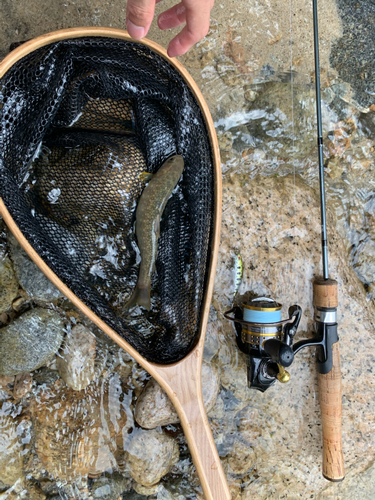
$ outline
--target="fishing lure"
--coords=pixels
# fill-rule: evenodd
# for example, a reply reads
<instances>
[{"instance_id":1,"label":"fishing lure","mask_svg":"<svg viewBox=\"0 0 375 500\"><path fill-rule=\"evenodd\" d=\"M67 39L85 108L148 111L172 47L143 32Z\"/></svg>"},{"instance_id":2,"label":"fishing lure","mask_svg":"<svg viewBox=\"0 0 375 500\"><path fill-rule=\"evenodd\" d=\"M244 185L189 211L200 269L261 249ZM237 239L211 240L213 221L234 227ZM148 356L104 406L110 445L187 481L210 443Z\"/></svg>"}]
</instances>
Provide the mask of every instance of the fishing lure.
<instances>
[{"instance_id":1,"label":"fishing lure","mask_svg":"<svg viewBox=\"0 0 375 500\"><path fill-rule=\"evenodd\" d=\"M235 258L235 264L234 268L235 272L235 286L234 293L233 297L235 297L237 293L243 277L243 262L240 254L237 254Z\"/></svg>"}]
</instances>

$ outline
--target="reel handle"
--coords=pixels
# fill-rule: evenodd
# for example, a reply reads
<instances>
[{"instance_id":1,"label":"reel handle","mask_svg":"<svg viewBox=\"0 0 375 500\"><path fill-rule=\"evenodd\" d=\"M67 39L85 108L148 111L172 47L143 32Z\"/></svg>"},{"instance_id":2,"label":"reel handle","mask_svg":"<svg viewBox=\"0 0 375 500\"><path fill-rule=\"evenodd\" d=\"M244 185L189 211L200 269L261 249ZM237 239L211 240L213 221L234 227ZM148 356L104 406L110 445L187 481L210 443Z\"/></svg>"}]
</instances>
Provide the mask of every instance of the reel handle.
<instances>
[{"instance_id":1,"label":"reel handle","mask_svg":"<svg viewBox=\"0 0 375 500\"><path fill-rule=\"evenodd\" d=\"M343 456L341 431L342 421L342 381L340 364L339 345L338 341L332 344L332 369L327 373L318 373L319 392L319 396L321 411L323 438L323 476L327 479L334 482L342 481L345 477ZM317 278L314 282L313 286L314 306L321 309L336 309L338 305L337 292L337 282L331 279L325 280L322 278Z\"/></svg>"}]
</instances>

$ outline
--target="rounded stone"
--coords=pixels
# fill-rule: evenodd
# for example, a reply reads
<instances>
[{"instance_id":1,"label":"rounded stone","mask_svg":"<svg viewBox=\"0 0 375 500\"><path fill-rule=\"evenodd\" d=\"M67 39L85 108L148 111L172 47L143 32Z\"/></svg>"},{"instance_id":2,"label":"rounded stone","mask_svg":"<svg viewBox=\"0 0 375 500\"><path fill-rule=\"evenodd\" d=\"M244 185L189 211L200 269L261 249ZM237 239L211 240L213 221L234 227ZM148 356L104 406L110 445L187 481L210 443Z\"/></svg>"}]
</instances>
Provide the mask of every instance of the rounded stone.
<instances>
[{"instance_id":1,"label":"rounded stone","mask_svg":"<svg viewBox=\"0 0 375 500\"><path fill-rule=\"evenodd\" d=\"M85 389L95 377L95 353L96 341L95 337L88 328L80 324L72 328L71 332L67 334L62 348L57 359L57 367L60 375L67 385L75 390L79 391Z\"/></svg>"},{"instance_id":2,"label":"rounded stone","mask_svg":"<svg viewBox=\"0 0 375 500\"><path fill-rule=\"evenodd\" d=\"M31 298L44 302L53 302L64 296L52 283L26 253L12 234L10 234L8 238L11 256L13 263L15 272L22 287Z\"/></svg>"},{"instance_id":3,"label":"rounded stone","mask_svg":"<svg viewBox=\"0 0 375 500\"><path fill-rule=\"evenodd\" d=\"M179 458L179 448L177 442L171 437L163 433L156 430L147 431L141 429L133 438L126 453L128 467L131 475L136 482L144 486L152 486L158 483L162 477L168 473L172 466L178 462Z\"/></svg>"},{"instance_id":4,"label":"rounded stone","mask_svg":"<svg viewBox=\"0 0 375 500\"><path fill-rule=\"evenodd\" d=\"M0 411L0 481L8 486L12 486L18 479L23 477L22 466L21 445L19 442L17 434L17 422L10 414L11 406L4 409L5 405L3 407Z\"/></svg>"},{"instance_id":5,"label":"rounded stone","mask_svg":"<svg viewBox=\"0 0 375 500\"><path fill-rule=\"evenodd\" d=\"M0 260L0 314L2 314L10 308L14 300L17 296L19 287L18 282L13 269L10 259L6 257Z\"/></svg>"},{"instance_id":6,"label":"rounded stone","mask_svg":"<svg viewBox=\"0 0 375 500\"><path fill-rule=\"evenodd\" d=\"M63 340L64 334L64 324L59 314L53 311L40 308L36 308L26 313L9 325L0 330L0 357L1 361L0 370L0 375L6 375L10 376L19 374L23 372L30 372L44 365L51 360L59 348Z\"/></svg>"}]
</instances>

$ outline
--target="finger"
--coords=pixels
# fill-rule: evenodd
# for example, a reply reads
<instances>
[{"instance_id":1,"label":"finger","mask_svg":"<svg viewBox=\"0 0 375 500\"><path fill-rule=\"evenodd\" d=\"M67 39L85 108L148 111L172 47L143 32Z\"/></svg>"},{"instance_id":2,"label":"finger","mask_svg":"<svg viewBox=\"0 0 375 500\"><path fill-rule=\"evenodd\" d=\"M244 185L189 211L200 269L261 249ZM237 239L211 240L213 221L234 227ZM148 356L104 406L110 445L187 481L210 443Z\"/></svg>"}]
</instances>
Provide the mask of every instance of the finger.
<instances>
[{"instance_id":1,"label":"finger","mask_svg":"<svg viewBox=\"0 0 375 500\"><path fill-rule=\"evenodd\" d=\"M186 6L185 14L186 18L186 25L180 33L174 38L171 41L168 48L168 55L171 57L179 56L185 53L196 43L206 36L209 30L210 18L211 2L202 2L202 0L190 2Z\"/></svg>"},{"instance_id":2,"label":"finger","mask_svg":"<svg viewBox=\"0 0 375 500\"><path fill-rule=\"evenodd\" d=\"M131 37L135 39L140 39L144 37L147 33L149 29L154 15L155 5L155 0L128 0L127 6L126 19L127 29Z\"/></svg>"},{"instance_id":3,"label":"finger","mask_svg":"<svg viewBox=\"0 0 375 500\"><path fill-rule=\"evenodd\" d=\"M173 28L181 25L186 23L186 10L184 6L180 3L181 4L176 5L159 15L158 20L158 25L160 29L164 30Z\"/></svg>"}]
</instances>

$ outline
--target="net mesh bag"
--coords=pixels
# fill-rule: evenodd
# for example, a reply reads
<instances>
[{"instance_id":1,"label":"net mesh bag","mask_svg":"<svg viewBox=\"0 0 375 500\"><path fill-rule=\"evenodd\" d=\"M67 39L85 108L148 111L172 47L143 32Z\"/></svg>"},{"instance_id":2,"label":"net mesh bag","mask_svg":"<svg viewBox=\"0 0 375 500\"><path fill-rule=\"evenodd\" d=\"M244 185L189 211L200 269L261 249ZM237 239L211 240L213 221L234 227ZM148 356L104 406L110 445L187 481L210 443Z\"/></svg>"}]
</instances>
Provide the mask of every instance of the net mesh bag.
<instances>
[{"instance_id":1,"label":"net mesh bag","mask_svg":"<svg viewBox=\"0 0 375 500\"><path fill-rule=\"evenodd\" d=\"M180 73L165 59L143 44L103 37L87 37L57 42L36 50L15 63L0 81L1 132L0 137L0 194L14 221L33 248L59 278L94 312L149 361L165 364L180 360L191 350L199 332L200 316L208 272L208 258L212 235L214 200L214 172L212 154L205 122L197 101ZM128 311L124 307L136 287L141 258L134 229L136 207L146 183L141 172L155 173L167 158L175 154L182 155L185 165L182 177L169 199L162 216L155 271L152 276L150 312L138 307Z\"/></svg>"}]
</instances>

